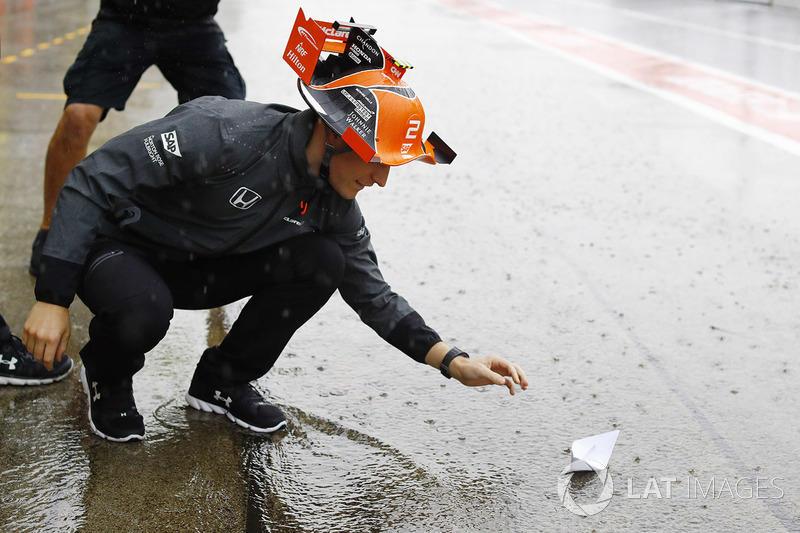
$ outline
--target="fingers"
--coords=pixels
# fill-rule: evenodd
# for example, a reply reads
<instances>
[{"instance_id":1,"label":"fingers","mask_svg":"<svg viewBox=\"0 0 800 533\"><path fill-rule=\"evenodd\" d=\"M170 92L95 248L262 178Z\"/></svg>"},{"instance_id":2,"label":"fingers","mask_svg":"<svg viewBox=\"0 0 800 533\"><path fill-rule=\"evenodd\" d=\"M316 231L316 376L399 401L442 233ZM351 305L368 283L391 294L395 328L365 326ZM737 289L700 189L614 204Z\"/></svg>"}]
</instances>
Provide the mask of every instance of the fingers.
<instances>
[{"instance_id":1,"label":"fingers","mask_svg":"<svg viewBox=\"0 0 800 533\"><path fill-rule=\"evenodd\" d=\"M43 354L43 358L41 361L45 368L49 371L53 369L53 362L58 348L58 344L52 342L45 344Z\"/></svg>"},{"instance_id":2,"label":"fingers","mask_svg":"<svg viewBox=\"0 0 800 533\"><path fill-rule=\"evenodd\" d=\"M52 370L54 357L59 346L58 342L54 342L47 339L39 338L37 335L32 338L33 349L28 348L29 351L34 357L38 361L48 370Z\"/></svg>"},{"instance_id":3,"label":"fingers","mask_svg":"<svg viewBox=\"0 0 800 533\"><path fill-rule=\"evenodd\" d=\"M512 396L515 394L515 384L514 377L510 376L504 376L486 367L482 367L487 371L485 372L486 378L486 383L490 384L494 384L500 386L506 386Z\"/></svg>"},{"instance_id":4,"label":"fingers","mask_svg":"<svg viewBox=\"0 0 800 533\"><path fill-rule=\"evenodd\" d=\"M35 359L40 360L36 355L37 336L32 327L29 323L30 319L24 324L21 339L29 353L33 354Z\"/></svg>"},{"instance_id":5,"label":"fingers","mask_svg":"<svg viewBox=\"0 0 800 533\"><path fill-rule=\"evenodd\" d=\"M69 332L68 334L62 336L61 341L58 346L56 353L56 360L60 362L63 355L66 351L68 346L68 343L70 336Z\"/></svg>"},{"instance_id":6,"label":"fingers","mask_svg":"<svg viewBox=\"0 0 800 533\"><path fill-rule=\"evenodd\" d=\"M60 360L67 347L71 332L68 308L42 302L38 302L33 306L23 328L23 342L28 350L34 357L38 361L45 366L48 370L52 370L54 360Z\"/></svg>"},{"instance_id":7,"label":"fingers","mask_svg":"<svg viewBox=\"0 0 800 533\"><path fill-rule=\"evenodd\" d=\"M526 375L520 366L510 362L499 356L492 355L475 359L469 359L455 358L458 363L457 367L451 363L451 372L453 376L458 378L462 383L468 386L495 385L507 387L511 395L515 395L516 389L515 385L519 385L525 391L529 385Z\"/></svg>"},{"instance_id":8,"label":"fingers","mask_svg":"<svg viewBox=\"0 0 800 533\"><path fill-rule=\"evenodd\" d=\"M511 363L512 372L511 372L510 376L514 383L520 385L523 390L526 390L529 384L524 372L520 366L516 364Z\"/></svg>"},{"instance_id":9,"label":"fingers","mask_svg":"<svg viewBox=\"0 0 800 533\"><path fill-rule=\"evenodd\" d=\"M493 369L510 378L510 382L520 385L523 390L526 390L529 384L524 372L520 366L510 362L500 357L496 357L492 362Z\"/></svg>"},{"instance_id":10,"label":"fingers","mask_svg":"<svg viewBox=\"0 0 800 533\"><path fill-rule=\"evenodd\" d=\"M505 385L508 387L509 391L512 396L515 395L515 388L513 380L511 377L507 377L503 380L505 381Z\"/></svg>"},{"instance_id":11,"label":"fingers","mask_svg":"<svg viewBox=\"0 0 800 533\"><path fill-rule=\"evenodd\" d=\"M516 367L520 380L520 384L523 390L526 390L529 384L529 383L525 374L521 367L517 365L514 366Z\"/></svg>"},{"instance_id":12,"label":"fingers","mask_svg":"<svg viewBox=\"0 0 800 533\"><path fill-rule=\"evenodd\" d=\"M38 361L48 370L53 370L54 360L60 361L62 356L66 351L69 339L69 334L58 337L46 338L41 337L33 332L29 333L23 329L23 337L21 337L26 348L34 357Z\"/></svg>"}]
</instances>

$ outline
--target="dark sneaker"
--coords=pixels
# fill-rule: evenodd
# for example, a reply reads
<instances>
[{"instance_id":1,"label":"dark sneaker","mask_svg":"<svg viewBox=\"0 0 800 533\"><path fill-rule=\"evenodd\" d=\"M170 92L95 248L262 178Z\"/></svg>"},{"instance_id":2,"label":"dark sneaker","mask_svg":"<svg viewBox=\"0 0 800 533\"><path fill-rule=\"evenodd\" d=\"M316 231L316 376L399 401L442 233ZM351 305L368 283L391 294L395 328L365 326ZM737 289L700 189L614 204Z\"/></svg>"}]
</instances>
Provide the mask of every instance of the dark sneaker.
<instances>
[{"instance_id":1,"label":"dark sneaker","mask_svg":"<svg viewBox=\"0 0 800 533\"><path fill-rule=\"evenodd\" d=\"M228 387L212 386L202 382L195 373L185 398L191 407L203 411L226 415L230 420L243 427L262 433L272 433L286 426L286 421L283 413L279 408L267 402L261 394L250 384L237 385Z\"/></svg>"},{"instance_id":2,"label":"dark sneaker","mask_svg":"<svg viewBox=\"0 0 800 533\"><path fill-rule=\"evenodd\" d=\"M126 442L134 440L142 440L146 434L142 416L137 411L133 395L132 378L126 378L117 382L99 382L91 379L84 366L81 370L81 381L88 398L89 410L89 420L92 431L101 437L116 442Z\"/></svg>"},{"instance_id":3,"label":"dark sneaker","mask_svg":"<svg viewBox=\"0 0 800 533\"><path fill-rule=\"evenodd\" d=\"M35 238L32 245L32 250L29 268L29 272L33 277L38 277L40 271L40 267L42 252L48 234L48 230L40 229Z\"/></svg>"},{"instance_id":4,"label":"dark sneaker","mask_svg":"<svg viewBox=\"0 0 800 533\"><path fill-rule=\"evenodd\" d=\"M66 355L62 355L61 361L54 361L53 369L49 371L30 354L19 337L12 335L8 324L0 327L0 385L45 385L64 379L71 371L73 367L73 361Z\"/></svg>"}]
</instances>

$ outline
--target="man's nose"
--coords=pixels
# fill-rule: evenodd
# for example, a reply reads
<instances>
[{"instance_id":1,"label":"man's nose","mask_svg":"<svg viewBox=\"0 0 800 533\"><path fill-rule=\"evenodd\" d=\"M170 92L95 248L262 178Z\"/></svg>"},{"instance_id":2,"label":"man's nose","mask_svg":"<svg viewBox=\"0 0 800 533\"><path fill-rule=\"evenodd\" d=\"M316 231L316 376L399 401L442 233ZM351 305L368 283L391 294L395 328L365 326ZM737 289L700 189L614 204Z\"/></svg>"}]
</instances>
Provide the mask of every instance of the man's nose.
<instances>
[{"instance_id":1,"label":"man's nose","mask_svg":"<svg viewBox=\"0 0 800 533\"><path fill-rule=\"evenodd\" d=\"M372 174L372 178L374 182L381 187L385 187L387 181L390 168L388 165L382 165L382 167Z\"/></svg>"}]
</instances>

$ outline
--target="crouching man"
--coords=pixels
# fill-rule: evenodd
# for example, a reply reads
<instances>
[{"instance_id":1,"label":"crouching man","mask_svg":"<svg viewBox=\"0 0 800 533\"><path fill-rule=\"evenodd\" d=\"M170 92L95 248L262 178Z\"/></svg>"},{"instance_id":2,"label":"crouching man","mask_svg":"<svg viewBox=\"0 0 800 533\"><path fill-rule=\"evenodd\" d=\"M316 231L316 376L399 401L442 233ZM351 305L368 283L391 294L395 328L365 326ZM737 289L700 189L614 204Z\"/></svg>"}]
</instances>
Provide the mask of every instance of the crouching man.
<instances>
[{"instance_id":1,"label":"crouching man","mask_svg":"<svg viewBox=\"0 0 800 533\"><path fill-rule=\"evenodd\" d=\"M425 116L420 100L401 78L407 67L394 59L375 42L373 28L306 20L301 11L287 47L286 61L301 75L298 86L310 109L302 110L206 96L179 106L163 118L138 127L109 141L74 168L62 189L43 254L35 292L37 300L24 327L23 342L48 369L63 355L70 333L69 307L76 293L93 313L87 344L81 349L81 377L88 397L90 428L101 437L117 441L143 440L146 430L133 398L132 376L143 367L145 356L165 336L175 309L207 309L250 298L221 344L207 349L200 357L186 397L191 407L223 414L240 425L261 432L274 432L287 424L282 412L266 401L250 383L269 371L295 331L319 310L336 290L368 326L404 353L471 387L490 384L528 387L522 368L498 356L474 358L444 342L413 308L384 281L355 196L365 187L386 185L390 168L416 160L433 164L450 162L456 155L434 134L422 141Z\"/></svg>"}]
</instances>

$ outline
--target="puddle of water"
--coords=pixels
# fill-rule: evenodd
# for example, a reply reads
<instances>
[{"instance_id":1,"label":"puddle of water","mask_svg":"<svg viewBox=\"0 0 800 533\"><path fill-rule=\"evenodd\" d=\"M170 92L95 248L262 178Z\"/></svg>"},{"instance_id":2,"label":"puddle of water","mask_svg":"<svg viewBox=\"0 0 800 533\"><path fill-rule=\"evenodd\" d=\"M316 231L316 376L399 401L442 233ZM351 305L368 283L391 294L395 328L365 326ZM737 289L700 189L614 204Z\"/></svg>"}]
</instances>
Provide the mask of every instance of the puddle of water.
<instances>
[{"instance_id":1,"label":"puddle of water","mask_svg":"<svg viewBox=\"0 0 800 533\"><path fill-rule=\"evenodd\" d=\"M247 464L257 488L255 496L251 495L251 512L258 517L263 531L421 531L446 530L454 527L467 531L505 530L508 523L502 512L498 518L491 502L504 496L492 479L467 476L468 482L427 469L397 449L371 436L293 408L287 408L291 429L272 441L259 440L250 442Z\"/></svg>"},{"instance_id":2,"label":"puddle of water","mask_svg":"<svg viewBox=\"0 0 800 533\"><path fill-rule=\"evenodd\" d=\"M3 427L0 442L0 456L4 457L4 469L0 478L0 523L12 526L14 531L76 531L86 522L82 498L87 479L87 458L81 445L81 431L75 429L73 421L77 411L74 400L75 383L67 381L49 387L24 389L7 387L0 388L0 420ZM41 415L43 408L47 409L51 416L44 420Z\"/></svg>"}]
</instances>

